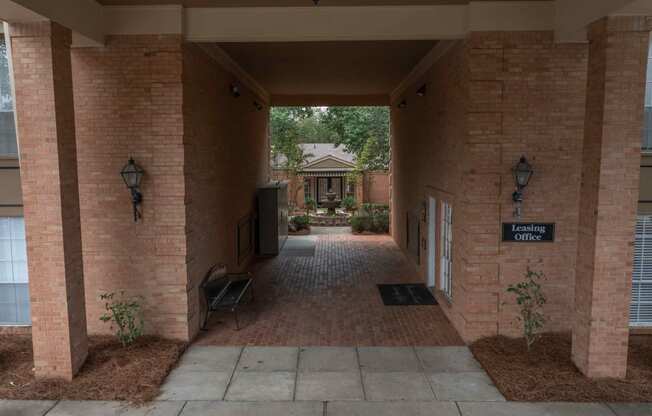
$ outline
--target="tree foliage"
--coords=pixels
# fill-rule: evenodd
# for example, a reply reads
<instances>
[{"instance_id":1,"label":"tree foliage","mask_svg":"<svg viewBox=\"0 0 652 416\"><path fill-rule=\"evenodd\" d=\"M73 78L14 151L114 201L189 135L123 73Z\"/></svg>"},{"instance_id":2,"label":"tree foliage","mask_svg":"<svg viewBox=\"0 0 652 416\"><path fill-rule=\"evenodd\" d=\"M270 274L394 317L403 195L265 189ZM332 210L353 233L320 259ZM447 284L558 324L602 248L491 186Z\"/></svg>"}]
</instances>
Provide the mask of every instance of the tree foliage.
<instances>
[{"instance_id":1,"label":"tree foliage","mask_svg":"<svg viewBox=\"0 0 652 416\"><path fill-rule=\"evenodd\" d=\"M385 107L330 107L322 108L300 107L274 107L271 112L271 132L272 156L277 160L282 154L285 158L284 168L291 170L297 170L309 155L304 154L299 145L301 143L332 143L343 146L346 150L356 156L359 170L380 170L388 168L390 159L389 128L389 109Z\"/></svg>"}]
</instances>

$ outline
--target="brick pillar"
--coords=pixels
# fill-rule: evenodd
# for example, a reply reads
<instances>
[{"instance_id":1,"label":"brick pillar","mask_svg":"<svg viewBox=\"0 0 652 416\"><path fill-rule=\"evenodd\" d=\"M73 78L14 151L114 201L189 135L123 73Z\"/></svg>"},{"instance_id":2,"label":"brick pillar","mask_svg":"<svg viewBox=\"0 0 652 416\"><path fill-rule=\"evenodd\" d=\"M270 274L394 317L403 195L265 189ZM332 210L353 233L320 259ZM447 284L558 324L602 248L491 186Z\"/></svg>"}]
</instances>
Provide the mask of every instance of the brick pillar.
<instances>
[{"instance_id":1,"label":"brick pillar","mask_svg":"<svg viewBox=\"0 0 652 416\"><path fill-rule=\"evenodd\" d=\"M580 215L575 293L576 313L573 332L573 360L581 371L589 377L624 377L626 372L628 341L628 312L630 299L634 230L638 198L640 153L649 31L645 17L618 17L604 19L592 24L589 30L590 43L585 127L580 198Z\"/></svg>"},{"instance_id":2,"label":"brick pillar","mask_svg":"<svg viewBox=\"0 0 652 416\"><path fill-rule=\"evenodd\" d=\"M304 209L305 205L305 199L304 182L305 178L301 175L300 175L295 176L296 192L295 190L297 208L300 209Z\"/></svg>"},{"instance_id":3,"label":"brick pillar","mask_svg":"<svg viewBox=\"0 0 652 416\"><path fill-rule=\"evenodd\" d=\"M365 188L367 175L361 173L357 175L355 186L355 199L358 206L359 207L366 202L364 197L366 192Z\"/></svg>"},{"instance_id":4,"label":"brick pillar","mask_svg":"<svg viewBox=\"0 0 652 416\"><path fill-rule=\"evenodd\" d=\"M11 25L10 31L16 94L16 105L21 164L21 174L26 228L34 358L36 376L72 379L87 357L87 341L83 278L78 185L70 50L71 31L57 24L48 22Z\"/></svg>"}]
</instances>

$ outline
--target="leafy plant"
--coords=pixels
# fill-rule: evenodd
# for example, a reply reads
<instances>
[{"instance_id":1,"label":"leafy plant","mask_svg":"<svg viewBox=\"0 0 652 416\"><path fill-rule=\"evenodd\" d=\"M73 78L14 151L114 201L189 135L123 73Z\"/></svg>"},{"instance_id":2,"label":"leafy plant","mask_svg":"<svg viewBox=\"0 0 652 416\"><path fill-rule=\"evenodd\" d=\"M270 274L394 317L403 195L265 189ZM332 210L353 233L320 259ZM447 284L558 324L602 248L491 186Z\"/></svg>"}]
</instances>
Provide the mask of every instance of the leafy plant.
<instances>
[{"instance_id":1,"label":"leafy plant","mask_svg":"<svg viewBox=\"0 0 652 416\"><path fill-rule=\"evenodd\" d=\"M115 292L100 294L100 299L105 301L105 308L106 312L99 319L104 322L110 322L116 325L116 335L124 347L131 344L139 337L143 335L143 331L144 323L142 315L142 310L140 302L143 298L137 297L126 299L124 297L124 292L121 292L120 299L115 299Z\"/></svg>"},{"instance_id":2,"label":"leafy plant","mask_svg":"<svg viewBox=\"0 0 652 416\"><path fill-rule=\"evenodd\" d=\"M304 205L306 209L306 216L310 216L309 215L311 211L316 211L317 206L316 202L313 198L309 197L305 199Z\"/></svg>"},{"instance_id":3,"label":"leafy plant","mask_svg":"<svg viewBox=\"0 0 652 416\"><path fill-rule=\"evenodd\" d=\"M389 226L390 222L389 217L389 212L382 212L372 216L373 223L372 224L372 231L378 233L389 233Z\"/></svg>"},{"instance_id":4,"label":"leafy plant","mask_svg":"<svg viewBox=\"0 0 652 416\"><path fill-rule=\"evenodd\" d=\"M358 233L371 230L373 222L372 217L367 215L360 215L356 216L353 216L350 221L351 225L353 231Z\"/></svg>"},{"instance_id":5,"label":"leafy plant","mask_svg":"<svg viewBox=\"0 0 652 416\"><path fill-rule=\"evenodd\" d=\"M341 204L344 208L345 210L350 212L355 210L357 208L357 204L354 197L350 196L346 196L348 197L343 198Z\"/></svg>"},{"instance_id":6,"label":"leafy plant","mask_svg":"<svg viewBox=\"0 0 652 416\"><path fill-rule=\"evenodd\" d=\"M309 227L309 223L310 221L308 216L306 215L302 215L300 216L296 216L291 218L291 222L294 227L294 229L298 231L301 230L306 229Z\"/></svg>"},{"instance_id":7,"label":"leafy plant","mask_svg":"<svg viewBox=\"0 0 652 416\"><path fill-rule=\"evenodd\" d=\"M539 334L545 323L545 318L543 314L542 309L546 302L546 298L542 292L541 285L539 281L544 278L543 272L534 272L528 267L525 276L525 280L514 285L508 287L507 292L515 294L517 303L520 308L520 315L519 319L523 324L523 332L527 348L528 352L539 337Z\"/></svg>"}]
</instances>

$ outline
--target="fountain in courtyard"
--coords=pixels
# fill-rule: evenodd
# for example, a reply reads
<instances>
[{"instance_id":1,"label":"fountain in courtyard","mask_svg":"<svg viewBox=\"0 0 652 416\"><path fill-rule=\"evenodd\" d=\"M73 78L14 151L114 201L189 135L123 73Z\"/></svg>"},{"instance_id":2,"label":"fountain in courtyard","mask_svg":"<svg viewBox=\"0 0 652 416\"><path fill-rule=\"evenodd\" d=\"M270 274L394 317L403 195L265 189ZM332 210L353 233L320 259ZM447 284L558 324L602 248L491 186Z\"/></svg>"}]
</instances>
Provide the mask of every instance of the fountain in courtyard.
<instances>
[{"instance_id":1,"label":"fountain in courtyard","mask_svg":"<svg viewBox=\"0 0 652 416\"><path fill-rule=\"evenodd\" d=\"M327 215L332 216L336 216L336 209L341 205L341 200L336 198L337 194L332 191L332 189L328 189L330 190L325 194L327 200L322 202L321 205L327 208Z\"/></svg>"}]
</instances>

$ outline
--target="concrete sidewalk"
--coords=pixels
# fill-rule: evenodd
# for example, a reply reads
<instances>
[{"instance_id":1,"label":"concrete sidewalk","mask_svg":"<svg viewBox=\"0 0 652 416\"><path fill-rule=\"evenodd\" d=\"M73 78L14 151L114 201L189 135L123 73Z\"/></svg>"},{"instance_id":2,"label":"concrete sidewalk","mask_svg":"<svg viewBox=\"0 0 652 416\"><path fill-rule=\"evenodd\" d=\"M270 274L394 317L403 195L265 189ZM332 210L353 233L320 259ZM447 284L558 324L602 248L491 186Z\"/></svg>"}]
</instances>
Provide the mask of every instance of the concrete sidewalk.
<instances>
[{"instance_id":1,"label":"concrete sidewalk","mask_svg":"<svg viewBox=\"0 0 652 416\"><path fill-rule=\"evenodd\" d=\"M176 369L168 376L158 400L143 407L130 407L118 402L30 401L0 401L0 416L267 416L513 416L635 416L652 415L652 404L637 404L513 403L505 400L466 347L229 347L193 346L185 353Z\"/></svg>"},{"instance_id":2,"label":"concrete sidewalk","mask_svg":"<svg viewBox=\"0 0 652 416\"><path fill-rule=\"evenodd\" d=\"M648 416L652 414L652 404L543 403L479 402L415 401L386 402L350 401L321 402L311 401L279 402L180 401L157 401L142 407L130 407L118 402L87 401L83 402L69 401L52 402L48 401L0 401L0 415L5 416L246 416Z\"/></svg>"}]
</instances>

